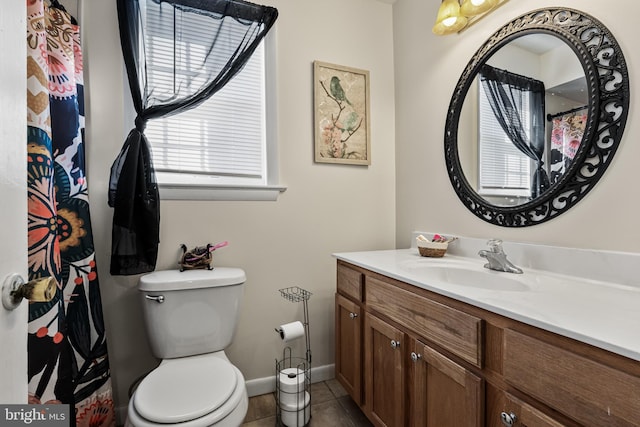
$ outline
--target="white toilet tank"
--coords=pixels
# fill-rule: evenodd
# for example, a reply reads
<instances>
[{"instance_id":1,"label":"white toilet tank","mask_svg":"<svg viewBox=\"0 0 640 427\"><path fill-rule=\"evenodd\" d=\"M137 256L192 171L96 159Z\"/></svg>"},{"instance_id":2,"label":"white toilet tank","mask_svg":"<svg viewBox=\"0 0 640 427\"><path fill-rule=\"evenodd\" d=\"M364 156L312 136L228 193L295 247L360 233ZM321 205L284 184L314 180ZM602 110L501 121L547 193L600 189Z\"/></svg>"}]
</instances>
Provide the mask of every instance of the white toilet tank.
<instances>
[{"instance_id":1,"label":"white toilet tank","mask_svg":"<svg viewBox=\"0 0 640 427\"><path fill-rule=\"evenodd\" d=\"M182 272L175 270L158 271L142 276L139 281L139 290L141 296L146 329L152 353L160 359L183 357L223 350L231 343L237 322L243 287L246 277L243 269L218 267L212 270L189 270Z\"/></svg>"}]
</instances>

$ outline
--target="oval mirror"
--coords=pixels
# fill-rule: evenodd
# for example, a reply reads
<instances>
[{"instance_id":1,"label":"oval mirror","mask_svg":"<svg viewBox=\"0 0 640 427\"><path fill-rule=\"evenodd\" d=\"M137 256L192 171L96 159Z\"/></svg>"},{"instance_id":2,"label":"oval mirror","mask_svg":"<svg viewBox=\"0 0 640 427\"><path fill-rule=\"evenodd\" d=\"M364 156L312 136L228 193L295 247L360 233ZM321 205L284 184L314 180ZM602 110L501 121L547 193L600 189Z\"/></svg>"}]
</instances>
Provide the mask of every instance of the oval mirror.
<instances>
[{"instance_id":1,"label":"oval mirror","mask_svg":"<svg viewBox=\"0 0 640 427\"><path fill-rule=\"evenodd\" d=\"M596 183L610 163L619 143L627 117L629 97L628 73L622 52L610 32L597 20L579 11L559 8L537 10L521 16L494 33L469 62L457 84L448 112L445 130L445 157L450 180L461 201L476 215L486 221L500 226L515 227L529 226L546 221L566 211L584 197Z\"/></svg>"}]
</instances>

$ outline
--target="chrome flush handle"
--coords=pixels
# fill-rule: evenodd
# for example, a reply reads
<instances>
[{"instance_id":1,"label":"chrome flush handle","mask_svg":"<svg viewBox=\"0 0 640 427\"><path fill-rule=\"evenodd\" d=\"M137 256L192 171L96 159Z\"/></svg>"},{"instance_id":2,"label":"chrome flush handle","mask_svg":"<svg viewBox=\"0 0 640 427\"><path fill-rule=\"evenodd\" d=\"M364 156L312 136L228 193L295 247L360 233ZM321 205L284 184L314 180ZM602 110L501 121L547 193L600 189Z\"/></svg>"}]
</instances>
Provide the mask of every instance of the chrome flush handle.
<instances>
[{"instance_id":1,"label":"chrome flush handle","mask_svg":"<svg viewBox=\"0 0 640 427\"><path fill-rule=\"evenodd\" d=\"M165 299L166 298L162 295L152 296L154 295L145 295L145 298L148 300L155 301L158 303L163 303Z\"/></svg>"}]
</instances>

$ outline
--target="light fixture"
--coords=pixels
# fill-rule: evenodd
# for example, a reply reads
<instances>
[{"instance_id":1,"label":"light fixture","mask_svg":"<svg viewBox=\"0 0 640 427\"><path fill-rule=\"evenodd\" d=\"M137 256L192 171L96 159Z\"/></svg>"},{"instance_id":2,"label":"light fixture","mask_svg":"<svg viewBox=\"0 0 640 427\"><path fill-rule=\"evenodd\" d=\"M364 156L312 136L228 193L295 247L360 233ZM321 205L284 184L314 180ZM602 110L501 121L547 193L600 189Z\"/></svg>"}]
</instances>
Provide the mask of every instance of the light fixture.
<instances>
[{"instance_id":1,"label":"light fixture","mask_svg":"<svg viewBox=\"0 0 640 427\"><path fill-rule=\"evenodd\" d=\"M467 17L476 16L481 14L487 12L497 5L498 0L464 0L461 6L460 10L463 15Z\"/></svg>"},{"instance_id":2,"label":"light fixture","mask_svg":"<svg viewBox=\"0 0 640 427\"><path fill-rule=\"evenodd\" d=\"M445 35L460 32L473 24L490 12L508 1L509 0L443 0L438 11L436 22L432 30L435 35Z\"/></svg>"},{"instance_id":3,"label":"light fixture","mask_svg":"<svg viewBox=\"0 0 640 427\"><path fill-rule=\"evenodd\" d=\"M435 35L444 35L453 33L459 31L467 25L467 18L461 14L459 0L443 0L438 12L436 22L432 30Z\"/></svg>"}]
</instances>

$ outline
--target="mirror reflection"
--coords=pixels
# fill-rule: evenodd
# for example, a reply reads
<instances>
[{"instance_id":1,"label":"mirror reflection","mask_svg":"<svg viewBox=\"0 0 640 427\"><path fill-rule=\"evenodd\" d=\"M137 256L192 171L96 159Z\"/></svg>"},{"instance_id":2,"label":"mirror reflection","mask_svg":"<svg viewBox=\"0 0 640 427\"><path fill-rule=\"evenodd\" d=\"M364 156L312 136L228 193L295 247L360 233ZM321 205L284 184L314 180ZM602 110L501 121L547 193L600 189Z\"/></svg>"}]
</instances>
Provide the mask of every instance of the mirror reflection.
<instances>
[{"instance_id":1,"label":"mirror reflection","mask_svg":"<svg viewBox=\"0 0 640 427\"><path fill-rule=\"evenodd\" d=\"M559 181L570 166L581 144L588 116L588 90L583 68L575 53L563 40L548 34L528 34L511 41L502 47L481 66L466 94L458 123L457 149L464 175L470 186L488 203L498 206L518 206L529 202L542 194Z\"/></svg>"}]
</instances>

